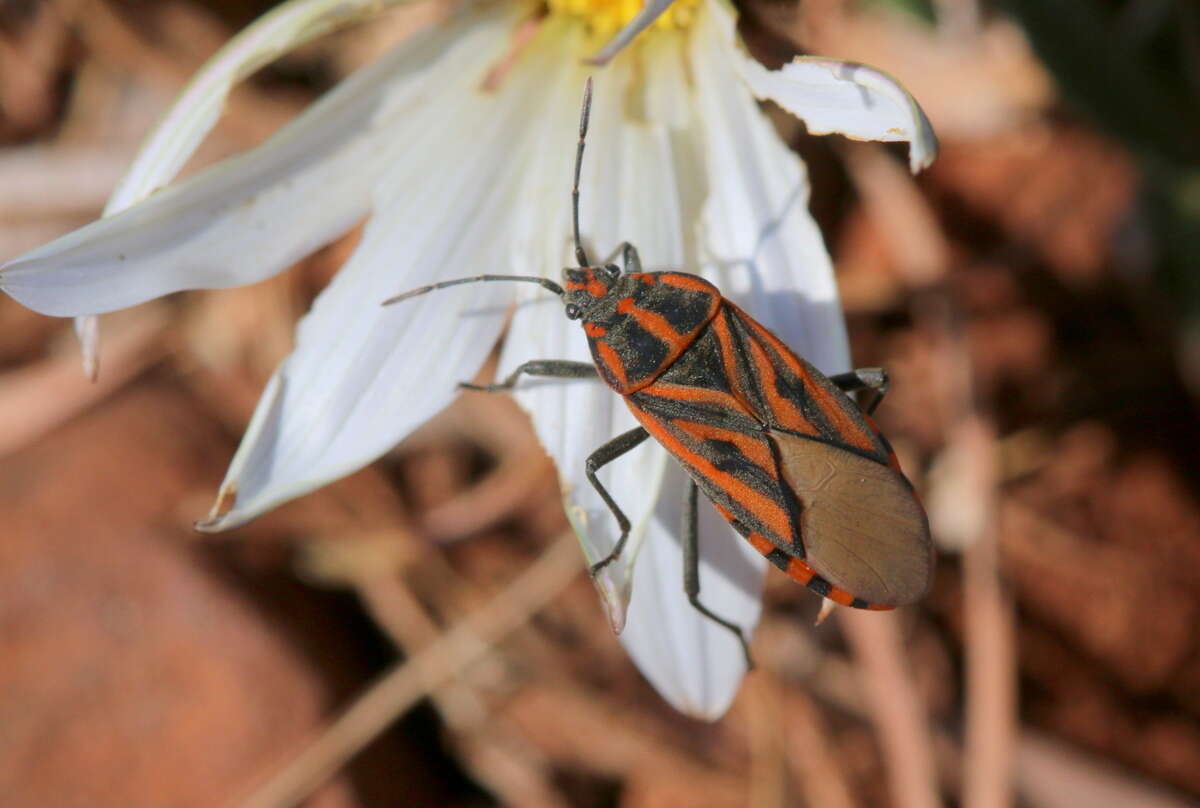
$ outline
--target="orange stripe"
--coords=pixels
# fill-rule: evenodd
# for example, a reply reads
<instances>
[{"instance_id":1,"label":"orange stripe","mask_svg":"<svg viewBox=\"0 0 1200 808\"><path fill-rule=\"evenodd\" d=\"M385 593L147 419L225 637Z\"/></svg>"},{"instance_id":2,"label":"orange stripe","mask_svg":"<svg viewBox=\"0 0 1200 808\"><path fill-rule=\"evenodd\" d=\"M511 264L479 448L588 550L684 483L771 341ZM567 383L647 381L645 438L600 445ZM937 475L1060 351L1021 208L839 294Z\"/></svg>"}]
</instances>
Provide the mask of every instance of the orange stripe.
<instances>
[{"instance_id":1,"label":"orange stripe","mask_svg":"<svg viewBox=\"0 0 1200 808\"><path fill-rule=\"evenodd\" d=\"M771 542L759 533L752 533L746 537L748 542L761 554L765 556L777 549Z\"/></svg>"},{"instance_id":2,"label":"orange stripe","mask_svg":"<svg viewBox=\"0 0 1200 808\"><path fill-rule=\"evenodd\" d=\"M780 362L798 377L807 392L825 415L838 435L846 444L873 453L877 452L879 448L874 436L865 431L847 412L842 401L815 382L811 375L797 359L792 351L775 335L739 308L730 303L731 309L736 312L753 331L754 335L773 348Z\"/></svg>"},{"instance_id":3,"label":"orange stripe","mask_svg":"<svg viewBox=\"0 0 1200 808\"><path fill-rule=\"evenodd\" d=\"M718 469L707 459L693 451L667 430L663 422L630 403L630 409L642 425L675 457L721 489L780 537L780 541L792 541L793 528L789 513L775 501L739 480L733 475Z\"/></svg>"},{"instance_id":4,"label":"orange stripe","mask_svg":"<svg viewBox=\"0 0 1200 808\"><path fill-rule=\"evenodd\" d=\"M595 323L588 322L584 324L584 328L585 334L589 337L596 339L604 337L607 332L605 328Z\"/></svg>"},{"instance_id":5,"label":"orange stripe","mask_svg":"<svg viewBox=\"0 0 1200 808\"><path fill-rule=\"evenodd\" d=\"M676 358L690 343L690 335L680 335L661 314L640 308L635 308L632 315L638 325L656 338L668 345L671 359Z\"/></svg>"},{"instance_id":6,"label":"orange stripe","mask_svg":"<svg viewBox=\"0 0 1200 808\"><path fill-rule=\"evenodd\" d=\"M791 558L785 573L794 580L807 586L817 574L805 561L797 558ZM842 606L851 606L857 597L851 593L830 583L828 593L823 596ZM867 603L864 609L878 611L890 610L894 607Z\"/></svg>"},{"instance_id":7,"label":"orange stripe","mask_svg":"<svg viewBox=\"0 0 1200 808\"><path fill-rule=\"evenodd\" d=\"M662 273L658 277L661 282L676 288L702 293L708 295L719 295L719 291L710 283L696 276L678 273Z\"/></svg>"},{"instance_id":8,"label":"orange stripe","mask_svg":"<svg viewBox=\"0 0 1200 808\"><path fill-rule=\"evenodd\" d=\"M764 471L773 479L778 480L774 457L765 439L749 436L743 433L699 422L678 418L674 418L671 423L691 435L704 440L716 440L731 443L747 458Z\"/></svg>"},{"instance_id":9,"label":"orange stripe","mask_svg":"<svg viewBox=\"0 0 1200 808\"><path fill-rule=\"evenodd\" d=\"M629 386L623 365L615 350L605 342L598 341L593 344L606 368L618 383L618 392L625 393Z\"/></svg>"},{"instance_id":10,"label":"orange stripe","mask_svg":"<svg viewBox=\"0 0 1200 808\"><path fill-rule=\"evenodd\" d=\"M743 407L740 401L735 397L727 393L706 388L679 385L658 381L640 391L645 394L676 401L699 404L709 404L733 411L750 417L754 417L750 411Z\"/></svg>"},{"instance_id":11,"label":"orange stripe","mask_svg":"<svg viewBox=\"0 0 1200 808\"><path fill-rule=\"evenodd\" d=\"M760 342L749 341L750 357L757 369L761 385L761 392L765 396L767 405L780 425L788 429L814 436L819 436L819 430L803 414L795 402L779 394L777 388L778 372Z\"/></svg>"},{"instance_id":12,"label":"orange stripe","mask_svg":"<svg viewBox=\"0 0 1200 808\"><path fill-rule=\"evenodd\" d=\"M722 362L726 375L734 395L747 413L754 413L754 409L746 398L740 394L740 384L737 372L737 363L733 347L733 339L727 318L727 312L721 312L712 321L714 334L720 347ZM723 301L723 305L727 305L727 301Z\"/></svg>"}]
</instances>

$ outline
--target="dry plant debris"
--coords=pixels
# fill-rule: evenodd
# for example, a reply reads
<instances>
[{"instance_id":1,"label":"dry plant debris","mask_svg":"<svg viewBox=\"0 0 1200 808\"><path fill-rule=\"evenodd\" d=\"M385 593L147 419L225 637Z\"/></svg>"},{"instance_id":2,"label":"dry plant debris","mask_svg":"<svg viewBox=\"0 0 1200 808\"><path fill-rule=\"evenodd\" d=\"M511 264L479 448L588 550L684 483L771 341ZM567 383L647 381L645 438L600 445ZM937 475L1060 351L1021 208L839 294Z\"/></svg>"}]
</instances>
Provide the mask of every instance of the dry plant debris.
<instances>
[{"instance_id":1,"label":"dry plant debris","mask_svg":"<svg viewBox=\"0 0 1200 808\"><path fill-rule=\"evenodd\" d=\"M954 2L958 39L839 0L812 1L796 11L750 6L748 34L767 54L795 46L883 63L925 99L945 148L933 171L915 185L886 151L854 144L817 154L812 170L831 212L827 219L859 365L888 365L896 385L879 418L925 494L944 550L938 583L927 603L895 616L854 615L812 630L813 599L783 580L772 580L756 645L761 663L727 717L711 727L674 715L638 677L608 630L565 528L553 471L516 406L503 398L466 397L382 462L228 535L198 540L188 522L204 511L267 374L289 347L293 323L348 252L353 236L311 257L279 279L252 288L186 295L110 320L100 384L82 380L65 327L0 297L0 525L0 790L13 805L188 805L318 805L727 806L856 805L1178 805L1200 798L1200 508L1196 502L1200 437L1164 304L1143 278L1146 233L1138 228L1138 161L1118 144L1062 110L1048 75L1013 24ZM265 2L0 2L0 258L15 254L93 217L148 124L196 66ZM263 139L342 69L413 27L401 14L385 27L342 34L240 89L197 166Z\"/></svg>"}]
</instances>

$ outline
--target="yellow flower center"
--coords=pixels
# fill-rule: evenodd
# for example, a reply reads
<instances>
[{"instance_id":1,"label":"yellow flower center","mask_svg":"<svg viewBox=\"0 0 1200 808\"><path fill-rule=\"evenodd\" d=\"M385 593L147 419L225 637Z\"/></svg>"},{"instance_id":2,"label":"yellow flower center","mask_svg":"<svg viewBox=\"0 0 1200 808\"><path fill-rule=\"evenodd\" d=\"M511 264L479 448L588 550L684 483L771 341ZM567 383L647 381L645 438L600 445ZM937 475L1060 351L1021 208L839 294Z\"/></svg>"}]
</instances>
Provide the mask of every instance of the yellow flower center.
<instances>
[{"instance_id":1,"label":"yellow flower center","mask_svg":"<svg viewBox=\"0 0 1200 808\"><path fill-rule=\"evenodd\" d=\"M592 46L602 45L608 41L640 12L644 4L642 0L548 0L550 13L579 18L585 22ZM694 19L700 0L675 0L667 10L659 16L649 30L683 29L689 27Z\"/></svg>"}]
</instances>

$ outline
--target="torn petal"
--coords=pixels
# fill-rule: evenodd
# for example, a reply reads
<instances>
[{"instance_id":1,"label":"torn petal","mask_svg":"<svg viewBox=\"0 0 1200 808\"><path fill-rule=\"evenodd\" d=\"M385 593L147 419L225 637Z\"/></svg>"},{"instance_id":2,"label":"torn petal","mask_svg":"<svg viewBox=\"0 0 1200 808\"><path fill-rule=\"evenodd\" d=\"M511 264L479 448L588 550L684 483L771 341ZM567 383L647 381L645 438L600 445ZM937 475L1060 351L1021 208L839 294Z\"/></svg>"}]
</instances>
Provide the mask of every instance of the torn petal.
<instances>
[{"instance_id":1,"label":"torn petal","mask_svg":"<svg viewBox=\"0 0 1200 808\"><path fill-rule=\"evenodd\" d=\"M710 0L708 8L720 32L715 44L727 53L735 69L756 97L762 100L771 100L804 122L812 134L841 134L854 139L881 141L908 141L910 168L914 174L929 166L936 157L938 144L931 125L918 103L899 82L885 72L863 64L821 57L798 57L778 70L770 70L750 57L737 39L734 16L722 3Z\"/></svg>"},{"instance_id":2,"label":"torn petal","mask_svg":"<svg viewBox=\"0 0 1200 808\"><path fill-rule=\"evenodd\" d=\"M929 166L937 156L938 144L931 125L916 100L891 76L875 68L857 63L817 57L798 57L778 71L769 70L747 57L742 57L742 73L757 98L772 100L802 120L813 134L835 133L862 140L909 141L909 168L914 174Z\"/></svg>"}]
</instances>

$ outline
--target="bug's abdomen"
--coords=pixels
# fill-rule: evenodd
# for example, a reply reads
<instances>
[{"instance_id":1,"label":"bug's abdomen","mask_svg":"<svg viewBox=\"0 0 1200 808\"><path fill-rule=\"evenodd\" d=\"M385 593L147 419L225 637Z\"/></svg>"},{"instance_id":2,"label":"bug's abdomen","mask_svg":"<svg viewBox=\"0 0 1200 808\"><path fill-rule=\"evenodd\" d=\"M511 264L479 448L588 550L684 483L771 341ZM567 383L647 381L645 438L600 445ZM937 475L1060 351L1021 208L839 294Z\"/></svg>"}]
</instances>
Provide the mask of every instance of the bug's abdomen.
<instances>
[{"instance_id":1,"label":"bug's abdomen","mask_svg":"<svg viewBox=\"0 0 1200 808\"><path fill-rule=\"evenodd\" d=\"M654 380L626 399L632 411L645 428L677 458L722 515L769 560L799 582L841 604L863 608L885 608L914 601L927 589L932 572L932 549L924 513L877 430L835 386L744 313L726 302L689 348Z\"/></svg>"}]
</instances>

